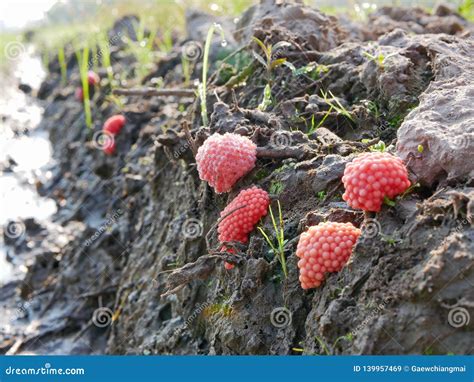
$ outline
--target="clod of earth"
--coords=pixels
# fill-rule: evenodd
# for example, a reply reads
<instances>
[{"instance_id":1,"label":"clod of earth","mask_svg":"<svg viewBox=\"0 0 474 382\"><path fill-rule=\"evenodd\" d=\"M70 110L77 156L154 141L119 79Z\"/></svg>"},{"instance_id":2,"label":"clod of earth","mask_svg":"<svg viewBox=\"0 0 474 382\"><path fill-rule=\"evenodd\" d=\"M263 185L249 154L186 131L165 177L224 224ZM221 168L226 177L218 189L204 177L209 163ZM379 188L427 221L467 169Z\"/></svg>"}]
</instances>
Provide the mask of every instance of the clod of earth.
<instances>
[{"instance_id":1,"label":"clod of earth","mask_svg":"<svg viewBox=\"0 0 474 382\"><path fill-rule=\"evenodd\" d=\"M200 178L208 182L218 194L230 191L233 186L241 177L245 175L255 167L257 152L257 146L248 138L237 134L229 133L222 135L215 133L208 138L198 150L196 157L197 166Z\"/></svg>"},{"instance_id":2,"label":"clod of earth","mask_svg":"<svg viewBox=\"0 0 474 382\"><path fill-rule=\"evenodd\" d=\"M385 198L391 199L405 191L410 185L407 169L401 159L388 153L373 152L361 154L346 166L342 180L345 187L345 192L342 198L353 208L376 212L380 211Z\"/></svg>"},{"instance_id":3,"label":"clod of earth","mask_svg":"<svg viewBox=\"0 0 474 382\"><path fill-rule=\"evenodd\" d=\"M300 238L297 248L296 255L299 258L298 265L300 272L299 280L303 289L307 289L319 287L323 281L327 272L339 272L347 262L352 252L353 247L360 235L361 231L350 223L324 222L309 228L307 232L303 233Z\"/></svg>"}]
</instances>

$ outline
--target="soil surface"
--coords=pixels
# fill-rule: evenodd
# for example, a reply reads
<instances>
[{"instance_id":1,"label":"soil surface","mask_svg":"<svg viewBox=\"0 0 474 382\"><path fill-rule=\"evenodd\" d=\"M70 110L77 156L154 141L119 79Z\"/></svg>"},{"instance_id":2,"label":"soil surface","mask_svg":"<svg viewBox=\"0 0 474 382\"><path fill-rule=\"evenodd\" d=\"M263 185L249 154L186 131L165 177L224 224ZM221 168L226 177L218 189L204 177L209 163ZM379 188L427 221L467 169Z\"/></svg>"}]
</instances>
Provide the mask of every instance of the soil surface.
<instances>
[{"instance_id":1,"label":"soil surface","mask_svg":"<svg viewBox=\"0 0 474 382\"><path fill-rule=\"evenodd\" d=\"M2 310L9 321L0 334L0 351L9 354L432 354L473 354L474 342L474 26L446 6L440 6L431 14L419 9L385 7L372 14L365 23L330 16L298 4L275 4L265 1L245 12L236 23L189 11L189 33L141 79L137 79L139 64L119 39L111 39L113 70L134 87L188 88L201 76L203 39L211 23L220 22L226 36L225 44L217 34L211 48L207 104L210 125L203 127L200 101L192 93L172 95L124 95L121 103L111 101L106 71L97 73L103 78L92 99L93 129L87 129L82 104L73 96L79 83L77 63L72 51L68 52L68 86L62 86L59 67L51 60L49 74L35 95L46 105L39 129L49 133L55 161L49 178L36 182L38 193L55 199L58 210L49 222L24 221L25 231L18 239L3 235L12 255L23 259L24 276L0 287ZM277 199L282 206L288 278L260 232L252 231L249 243L232 258L236 268L226 271L214 228L220 212L239 191L255 184L271 193L273 212L277 212ZM380 141L407 164L414 187L375 215L350 209L342 199L342 174L346 164L359 153L368 151ZM328 275L322 286L305 292L300 286L295 251L300 232L322 221L351 222L364 230L349 262L341 272ZM212 133L234 132L248 137L260 147L256 168L237 182L229 194L217 194L198 177L193 151ZM126 116L126 125L116 139L117 154L106 156L95 138L107 118L119 112ZM267 70L251 51L264 55L252 35L269 45L285 41L273 52L272 61L284 58L290 63ZM132 35L131 16L117 21L109 35ZM266 109L259 108L267 84L273 98ZM186 59L191 67L191 80L185 84L182 69ZM268 215L260 225L272 238L272 222ZM189 47L198 54L189 58Z\"/></svg>"}]
</instances>

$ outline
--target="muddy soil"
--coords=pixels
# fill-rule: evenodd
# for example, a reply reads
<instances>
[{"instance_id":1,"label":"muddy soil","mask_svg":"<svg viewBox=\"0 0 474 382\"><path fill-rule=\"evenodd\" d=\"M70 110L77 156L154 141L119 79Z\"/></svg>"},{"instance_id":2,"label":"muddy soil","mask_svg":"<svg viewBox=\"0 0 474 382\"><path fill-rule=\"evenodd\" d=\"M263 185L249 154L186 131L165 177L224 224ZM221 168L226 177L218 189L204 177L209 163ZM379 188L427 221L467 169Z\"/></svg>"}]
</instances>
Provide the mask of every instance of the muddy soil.
<instances>
[{"instance_id":1,"label":"muddy soil","mask_svg":"<svg viewBox=\"0 0 474 382\"><path fill-rule=\"evenodd\" d=\"M87 129L81 103L76 102L73 91L79 82L74 56L70 54L68 86L61 86L59 68L52 62L50 73L37 95L48 103L40 127L49 133L57 163L51 179L37 186L40 193L54 196L59 208L53 219L68 238L67 243L51 245L56 231L26 230L26 239L41 244L31 256L26 276L17 286L2 286L0 297L20 299L26 307L24 316L13 318L11 331L3 331L3 353L121 354L471 354L474 349L474 124L474 26L446 6L439 6L432 15L418 9L381 8L364 23L349 22L297 4L261 3L243 14L236 25L220 19L227 37L225 45L217 36L213 44L207 102L210 125L203 128L199 100L192 96L123 96L123 106L110 101L106 73L101 71L102 85L93 95L93 128ZM273 212L281 201L288 267L287 279L262 236L255 230L232 271L224 270L222 256L212 256L218 246L213 230L220 212L239 191L251 185L258 185L271 193ZM375 215L351 210L342 199L341 178L346 162L380 142L406 162L414 188ZM299 285L295 249L301 231L321 221L349 221L364 228L350 261L341 272L329 275L321 287L304 292ZM189 88L201 74L202 32L216 20L190 12L190 37L175 41L175 46L140 82L135 75L140 64L115 39L112 44L114 72L123 74L129 85L153 87L162 80L164 88ZM255 169L239 181L229 194L217 194L198 178L193 152L213 132L233 132L250 137L262 150ZM108 117L119 112L126 116L127 124L116 140L118 154L106 157L93 137ZM272 59L286 58L290 65L278 65L269 72L251 53L260 49L250 36L272 45L284 40ZM258 109L266 84L271 87L272 103L263 111ZM128 18L118 21L109 36L130 32ZM183 58L189 60L193 69L190 84L183 83ZM32 252L23 242L7 242L16 253ZM272 233L271 219L267 216L261 224L265 232ZM198 59L189 56L190 43L196 48ZM342 104L346 115L327 102ZM215 63L234 52L223 65Z\"/></svg>"}]
</instances>

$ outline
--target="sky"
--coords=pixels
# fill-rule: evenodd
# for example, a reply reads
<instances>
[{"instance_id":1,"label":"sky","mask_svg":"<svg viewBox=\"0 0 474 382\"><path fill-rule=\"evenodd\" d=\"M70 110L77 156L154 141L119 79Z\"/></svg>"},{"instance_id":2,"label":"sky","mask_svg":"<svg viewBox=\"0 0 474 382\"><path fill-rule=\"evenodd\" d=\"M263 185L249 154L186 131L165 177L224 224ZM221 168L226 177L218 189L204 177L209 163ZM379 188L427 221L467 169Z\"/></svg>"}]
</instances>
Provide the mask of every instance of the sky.
<instances>
[{"instance_id":1,"label":"sky","mask_svg":"<svg viewBox=\"0 0 474 382\"><path fill-rule=\"evenodd\" d=\"M37 21L43 18L46 11L50 9L52 5L59 0L0 0L0 30L11 29L20 29L32 22Z\"/></svg>"}]
</instances>

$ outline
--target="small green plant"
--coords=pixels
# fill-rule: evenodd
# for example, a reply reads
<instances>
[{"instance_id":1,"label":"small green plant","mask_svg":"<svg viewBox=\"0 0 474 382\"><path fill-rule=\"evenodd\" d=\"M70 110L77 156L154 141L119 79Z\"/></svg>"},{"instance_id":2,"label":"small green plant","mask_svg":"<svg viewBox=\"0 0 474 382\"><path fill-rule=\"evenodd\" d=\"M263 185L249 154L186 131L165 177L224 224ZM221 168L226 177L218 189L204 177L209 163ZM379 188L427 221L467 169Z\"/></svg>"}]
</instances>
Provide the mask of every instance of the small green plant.
<instances>
[{"instance_id":1,"label":"small green plant","mask_svg":"<svg viewBox=\"0 0 474 382\"><path fill-rule=\"evenodd\" d=\"M111 64L110 53L110 45L108 39L107 33L103 33L99 35L98 45L99 44L101 54L101 58L102 64L106 70L109 83L111 88L113 88L114 84L113 79L114 74L113 73L113 69Z\"/></svg>"},{"instance_id":2,"label":"small green plant","mask_svg":"<svg viewBox=\"0 0 474 382\"><path fill-rule=\"evenodd\" d=\"M136 42L127 36L124 36L124 39L127 44L126 51L134 56L139 63L136 67L136 76L140 79L144 77L149 71L153 64L157 54L153 51L156 33L157 32L147 35L145 25L143 21L138 22L140 23L134 25L134 28L136 36Z\"/></svg>"},{"instance_id":3,"label":"small green plant","mask_svg":"<svg viewBox=\"0 0 474 382\"><path fill-rule=\"evenodd\" d=\"M285 252L285 246L287 242L284 237L284 224L282 216L281 206L279 201L277 201L278 209L278 216L279 220L277 225L271 206L269 209L276 240L276 246L273 241L260 226L258 229L261 233L270 247L273 255L277 257L281 265L285 278L289 277L288 276L286 263Z\"/></svg>"},{"instance_id":4,"label":"small green plant","mask_svg":"<svg viewBox=\"0 0 474 382\"><path fill-rule=\"evenodd\" d=\"M61 81L63 86L66 85L67 81L67 66L65 58L64 46L60 45L58 49L58 62L60 67L61 77Z\"/></svg>"},{"instance_id":5,"label":"small green plant","mask_svg":"<svg viewBox=\"0 0 474 382\"><path fill-rule=\"evenodd\" d=\"M283 191L284 187L283 183L280 181L272 181L272 182L269 188L269 191L271 194L278 195Z\"/></svg>"},{"instance_id":6,"label":"small green plant","mask_svg":"<svg viewBox=\"0 0 474 382\"><path fill-rule=\"evenodd\" d=\"M353 339L353 335L351 332L343 336L338 337L332 345L332 346L327 345L322 339L317 336L315 338L324 352L325 354L323 355L335 355L335 350L338 343L343 340L350 341L354 340Z\"/></svg>"},{"instance_id":7,"label":"small green plant","mask_svg":"<svg viewBox=\"0 0 474 382\"><path fill-rule=\"evenodd\" d=\"M213 24L209 29L206 38L204 49L203 61L202 78L202 82L198 88L198 92L200 97L201 109L201 116L203 125L206 126L208 125L207 107L207 78L209 66L208 62L209 60L209 54L212 38L216 30L220 32L222 40L225 41L225 37L222 28L219 24Z\"/></svg>"},{"instance_id":8,"label":"small green plant","mask_svg":"<svg viewBox=\"0 0 474 382\"><path fill-rule=\"evenodd\" d=\"M190 60L186 59L183 54L181 60L182 68L184 80L184 85L185 87L189 86L190 81L191 77L191 65Z\"/></svg>"},{"instance_id":9,"label":"small green plant","mask_svg":"<svg viewBox=\"0 0 474 382\"><path fill-rule=\"evenodd\" d=\"M388 121L389 126L393 129L398 129L403 121L404 117L400 115L396 115L389 120Z\"/></svg>"},{"instance_id":10,"label":"small green plant","mask_svg":"<svg viewBox=\"0 0 474 382\"><path fill-rule=\"evenodd\" d=\"M90 100L89 91L88 72L89 68L89 47L85 46L82 51L82 53L80 49L76 50L76 55L79 66L81 81L83 92L83 101L86 125L89 129L92 128L92 120Z\"/></svg>"},{"instance_id":11,"label":"small green plant","mask_svg":"<svg viewBox=\"0 0 474 382\"><path fill-rule=\"evenodd\" d=\"M172 30L173 29L169 29L165 30L162 37L157 39L157 44L160 51L164 53L167 53L171 51L173 47Z\"/></svg>"},{"instance_id":12,"label":"small green plant","mask_svg":"<svg viewBox=\"0 0 474 382\"><path fill-rule=\"evenodd\" d=\"M401 243L403 241L392 236L382 234L381 236L382 241L386 242L388 245L392 246L396 246L397 243Z\"/></svg>"},{"instance_id":13,"label":"small green plant","mask_svg":"<svg viewBox=\"0 0 474 382\"><path fill-rule=\"evenodd\" d=\"M382 70L384 67L385 57L382 53L376 54L378 55L373 55L367 52L363 52L363 55L369 59L369 60L375 62Z\"/></svg>"},{"instance_id":14,"label":"small green plant","mask_svg":"<svg viewBox=\"0 0 474 382\"><path fill-rule=\"evenodd\" d=\"M269 175L269 171L265 168L261 168L257 170L254 176L255 180L261 180L268 176Z\"/></svg>"},{"instance_id":15,"label":"small green plant","mask_svg":"<svg viewBox=\"0 0 474 382\"><path fill-rule=\"evenodd\" d=\"M474 22L474 0L464 0L459 6L458 10L461 15L468 20L472 22Z\"/></svg>"},{"instance_id":16,"label":"small green plant","mask_svg":"<svg viewBox=\"0 0 474 382\"><path fill-rule=\"evenodd\" d=\"M327 192L323 190L323 191L318 192L317 195L318 198L320 202L324 202L325 201L327 196Z\"/></svg>"},{"instance_id":17,"label":"small green plant","mask_svg":"<svg viewBox=\"0 0 474 382\"><path fill-rule=\"evenodd\" d=\"M269 84L267 84L264 89L263 93L263 97L262 102L257 106L258 110L265 111L272 103L271 92L271 88Z\"/></svg>"},{"instance_id":18,"label":"small green plant","mask_svg":"<svg viewBox=\"0 0 474 382\"><path fill-rule=\"evenodd\" d=\"M261 40L254 36L252 38L254 42L256 42L264 53L264 57L252 50L253 57L264 66L266 70L267 74L267 80L271 81L272 72L275 68L284 64L288 60L285 58L273 58L274 52L280 49L287 47L291 45L289 42L283 41L278 42L274 45L265 45Z\"/></svg>"},{"instance_id":19,"label":"small green plant","mask_svg":"<svg viewBox=\"0 0 474 382\"><path fill-rule=\"evenodd\" d=\"M389 198L386 196L384 196L383 202L386 206L387 205L391 207L394 207L396 204L395 200L393 200Z\"/></svg>"},{"instance_id":20,"label":"small green plant","mask_svg":"<svg viewBox=\"0 0 474 382\"><path fill-rule=\"evenodd\" d=\"M204 317L211 317L219 314L227 318L231 316L233 312L233 308L232 305L226 302L217 302L206 306L203 312Z\"/></svg>"},{"instance_id":21,"label":"small green plant","mask_svg":"<svg viewBox=\"0 0 474 382\"><path fill-rule=\"evenodd\" d=\"M367 108L369 112L369 113L373 115L375 119L379 119L381 117L381 113L378 104L374 101L368 101L367 104Z\"/></svg>"},{"instance_id":22,"label":"small green plant","mask_svg":"<svg viewBox=\"0 0 474 382\"><path fill-rule=\"evenodd\" d=\"M305 119L305 124L307 129L307 133L306 133L308 136L312 134L317 130L318 126L315 126L315 116L314 113L311 117L311 123L309 127L308 126L307 122Z\"/></svg>"},{"instance_id":23,"label":"small green plant","mask_svg":"<svg viewBox=\"0 0 474 382\"><path fill-rule=\"evenodd\" d=\"M384 142L385 141L379 141L379 142L369 147L369 150L374 152L378 151L379 152L385 152L386 150L386 146ZM363 144L371 140L365 139L363 139L362 142Z\"/></svg>"},{"instance_id":24,"label":"small green plant","mask_svg":"<svg viewBox=\"0 0 474 382\"><path fill-rule=\"evenodd\" d=\"M332 111L333 110L333 106L331 105L318 124L314 130L316 130L322 126Z\"/></svg>"},{"instance_id":25,"label":"small green plant","mask_svg":"<svg viewBox=\"0 0 474 382\"><path fill-rule=\"evenodd\" d=\"M354 120L352 116L349 112L340 102L333 94L330 90L327 92L324 92L322 89L321 92L324 101L330 108L330 110L334 109L335 110L340 114L341 114L347 118L351 121L354 122ZM328 98L328 93L331 97L332 98Z\"/></svg>"}]
</instances>

